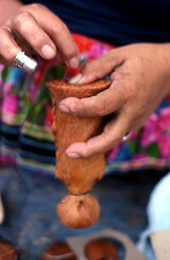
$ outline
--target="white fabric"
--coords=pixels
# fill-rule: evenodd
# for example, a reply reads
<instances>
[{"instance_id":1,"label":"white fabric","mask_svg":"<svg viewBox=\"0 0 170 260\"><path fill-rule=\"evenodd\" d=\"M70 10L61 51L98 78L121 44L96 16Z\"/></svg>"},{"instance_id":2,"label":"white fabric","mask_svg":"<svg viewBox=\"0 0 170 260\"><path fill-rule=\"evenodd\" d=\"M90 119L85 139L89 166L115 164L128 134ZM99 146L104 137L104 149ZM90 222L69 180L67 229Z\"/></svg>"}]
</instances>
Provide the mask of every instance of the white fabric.
<instances>
[{"instance_id":1,"label":"white fabric","mask_svg":"<svg viewBox=\"0 0 170 260\"><path fill-rule=\"evenodd\" d=\"M168 229L170 228L170 173L167 174L167 175L163 177L155 187L152 192L150 196L149 202L147 207L148 223L148 228L142 233L139 241L137 247L138 245L139 250L143 253L148 260L156 260L150 242L150 234L157 231Z\"/></svg>"}]
</instances>

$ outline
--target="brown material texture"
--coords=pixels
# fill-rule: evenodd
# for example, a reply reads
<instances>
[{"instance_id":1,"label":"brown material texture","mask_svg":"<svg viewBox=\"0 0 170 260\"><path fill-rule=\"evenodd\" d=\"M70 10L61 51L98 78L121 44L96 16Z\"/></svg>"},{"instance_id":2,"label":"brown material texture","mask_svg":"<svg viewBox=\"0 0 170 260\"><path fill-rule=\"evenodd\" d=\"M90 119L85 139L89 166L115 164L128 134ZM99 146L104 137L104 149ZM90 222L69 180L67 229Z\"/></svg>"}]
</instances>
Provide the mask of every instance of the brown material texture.
<instances>
[{"instance_id":1,"label":"brown material texture","mask_svg":"<svg viewBox=\"0 0 170 260\"><path fill-rule=\"evenodd\" d=\"M63 81L56 80L49 83L48 85L50 88L52 98L53 108L53 115L54 119L53 130L55 141L57 148L57 175L64 183L72 194L80 194L89 191L97 180L99 180L102 176L105 164L104 155L102 154L96 155L86 159L72 159L65 155L65 151L67 147L71 144L75 142L83 142L87 141L90 137L94 136L100 133L102 129L103 125L103 118L99 117L77 117L71 116L65 113L58 109L58 105L61 100L67 97L75 97L80 98L89 97L95 95L105 89L110 85L110 81L106 81L102 80L91 84L85 85L72 85L67 83Z\"/></svg>"},{"instance_id":2,"label":"brown material texture","mask_svg":"<svg viewBox=\"0 0 170 260\"><path fill-rule=\"evenodd\" d=\"M61 220L62 218L62 223L66 226L74 228L82 228L91 226L91 225L97 221L99 216L100 210L99 205L96 199L90 194L84 194L86 195L81 195L77 196L71 195L66 196L59 204L58 207L58 215ZM66 209L68 210L66 212L65 208Z\"/></svg>"},{"instance_id":3,"label":"brown material texture","mask_svg":"<svg viewBox=\"0 0 170 260\"><path fill-rule=\"evenodd\" d=\"M45 253L43 255L42 260L61 260L65 259L70 260L77 260L77 258L74 253L69 247L66 243L62 242L52 242Z\"/></svg>"},{"instance_id":4,"label":"brown material texture","mask_svg":"<svg viewBox=\"0 0 170 260\"><path fill-rule=\"evenodd\" d=\"M74 142L86 142L91 137L99 134L103 128L103 118L99 117L78 117L67 114L58 109L58 105L60 101L68 97L73 97L82 98L94 96L110 86L110 81L101 80L91 84L83 85L73 85L60 80L49 82L48 85L51 93L53 108L53 124L52 129L57 149L56 157L57 161L56 171L57 177L63 181L70 193L58 206L57 210L59 218L64 225L73 228L82 228L91 226L92 224L96 222L99 216L100 209L97 200L92 195L86 194L90 191L97 180L101 179L103 174L105 165L104 154L100 154L87 158L80 158L76 159L70 158L65 154L65 150Z\"/></svg>"},{"instance_id":5,"label":"brown material texture","mask_svg":"<svg viewBox=\"0 0 170 260\"><path fill-rule=\"evenodd\" d=\"M88 243L89 243L96 240L107 240L107 242L113 242L112 246L118 246L117 250L118 248L117 255L118 253L120 259L123 260L146 260L146 258L142 255L133 242L129 237L122 233L112 229L105 229L94 233L81 235L73 237L69 237L67 238L67 242L70 247L75 253L78 259L83 260L89 260L89 259L86 254L87 254L87 249ZM91 257L93 256L96 257L97 253L98 252L90 252ZM98 258L101 260L108 259L104 257L105 258ZM92 250L92 247L90 245L89 250L93 251ZM93 253L93 255L91 255L91 253ZM103 250L100 251L103 252ZM114 258L111 259L114 260ZM170 259L165 259L168 260Z\"/></svg>"},{"instance_id":6,"label":"brown material texture","mask_svg":"<svg viewBox=\"0 0 170 260\"><path fill-rule=\"evenodd\" d=\"M17 251L15 247L9 244L4 242L0 242L0 260L17 260L18 258Z\"/></svg>"},{"instance_id":7,"label":"brown material texture","mask_svg":"<svg viewBox=\"0 0 170 260\"><path fill-rule=\"evenodd\" d=\"M104 239L98 239L91 241L86 245L85 249L85 253L88 259L89 260L97 260L101 259L110 260L119 260L118 251L118 246L113 244L110 242Z\"/></svg>"}]
</instances>

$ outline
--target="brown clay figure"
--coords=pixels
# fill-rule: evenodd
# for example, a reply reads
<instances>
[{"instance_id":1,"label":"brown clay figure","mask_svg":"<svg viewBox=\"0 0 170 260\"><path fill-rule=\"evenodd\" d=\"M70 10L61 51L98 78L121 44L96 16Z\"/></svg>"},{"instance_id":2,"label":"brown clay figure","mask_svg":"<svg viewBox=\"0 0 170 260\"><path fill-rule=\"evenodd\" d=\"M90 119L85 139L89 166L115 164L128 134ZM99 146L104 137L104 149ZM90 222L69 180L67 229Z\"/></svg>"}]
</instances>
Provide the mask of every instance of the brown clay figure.
<instances>
[{"instance_id":1,"label":"brown clay figure","mask_svg":"<svg viewBox=\"0 0 170 260\"><path fill-rule=\"evenodd\" d=\"M17 260L18 258L18 253L16 248L12 245L8 243L4 242L0 242L0 260Z\"/></svg>"},{"instance_id":2,"label":"brown clay figure","mask_svg":"<svg viewBox=\"0 0 170 260\"><path fill-rule=\"evenodd\" d=\"M64 242L56 241L55 241L51 243L48 248L44 253L42 257L42 260L64 260L62 259L69 260L78 260L76 256L69 246Z\"/></svg>"},{"instance_id":3,"label":"brown clay figure","mask_svg":"<svg viewBox=\"0 0 170 260\"><path fill-rule=\"evenodd\" d=\"M70 97L74 97L81 98L93 96L109 87L110 81L101 80L90 84L82 85L75 85L59 80L55 80L48 83L52 99L53 109L53 124L52 129L57 149L56 156L57 161L56 172L57 177L63 181L70 194L61 201L57 208L59 218L64 225L73 228L81 228L88 227L95 223L99 216L100 209L97 200L89 193L96 181L100 180L103 174L105 163L104 154L100 154L87 158L79 158L77 159L69 158L65 153L66 148L71 144L75 142L86 142L89 138L98 134L103 130L103 117L80 117L72 116L61 111L58 107L59 102L65 98Z\"/></svg>"}]
</instances>

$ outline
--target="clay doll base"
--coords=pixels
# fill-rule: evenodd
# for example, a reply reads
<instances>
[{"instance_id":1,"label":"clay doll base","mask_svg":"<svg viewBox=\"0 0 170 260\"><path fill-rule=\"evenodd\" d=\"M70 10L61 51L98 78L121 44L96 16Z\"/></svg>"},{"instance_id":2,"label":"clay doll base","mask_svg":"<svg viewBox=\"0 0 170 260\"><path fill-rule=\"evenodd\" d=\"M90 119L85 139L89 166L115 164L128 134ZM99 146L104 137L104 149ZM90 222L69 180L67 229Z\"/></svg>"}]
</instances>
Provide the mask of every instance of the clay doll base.
<instances>
[{"instance_id":1,"label":"clay doll base","mask_svg":"<svg viewBox=\"0 0 170 260\"><path fill-rule=\"evenodd\" d=\"M53 125L52 129L57 149L56 157L57 161L56 172L57 177L62 180L69 191L71 195L67 196L58 206L58 215L62 223L66 226L74 228L82 228L91 226L92 224L96 222L99 216L99 205L95 198L89 194L84 194L91 190L96 181L100 180L104 172L105 162L104 154L100 154L87 158L80 158L76 159L70 158L65 154L65 151L70 144L77 142L85 142L92 137L101 133L103 129L104 125L102 117L76 117L63 112L57 107L60 101L68 97L75 97L79 99L96 95L100 92L108 88L111 82L102 80L90 84L82 85L75 85L59 80L48 83L51 94L53 106Z\"/></svg>"}]
</instances>

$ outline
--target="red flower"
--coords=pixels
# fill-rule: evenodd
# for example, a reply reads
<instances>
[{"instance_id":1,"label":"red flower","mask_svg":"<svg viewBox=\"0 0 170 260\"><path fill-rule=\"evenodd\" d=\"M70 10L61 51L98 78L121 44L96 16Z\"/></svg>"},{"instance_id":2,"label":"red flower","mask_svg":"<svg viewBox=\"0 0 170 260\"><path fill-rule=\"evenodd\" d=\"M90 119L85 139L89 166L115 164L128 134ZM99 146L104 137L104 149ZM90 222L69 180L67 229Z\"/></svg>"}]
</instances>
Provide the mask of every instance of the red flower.
<instances>
[{"instance_id":1,"label":"red flower","mask_svg":"<svg viewBox=\"0 0 170 260\"><path fill-rule=\"evenodd\" d=\"M76 34L73 34L73 38L77 45L79 49L79 52L82 53L86 52L91 47L94 42L94 40L92 39L90 39L84 36Z\"/></svg>"},{"instance_id":2,"label":"red flower","mask_svg":"<svg viewBox=\"0 0 170 260\"><path fill-rule=\"evenodd\" d=\"M52 108L48 109L46 121L50 123L51 126L53 122L53 120L52 109L50 109Z\"/></svg>"}]
</instances>

